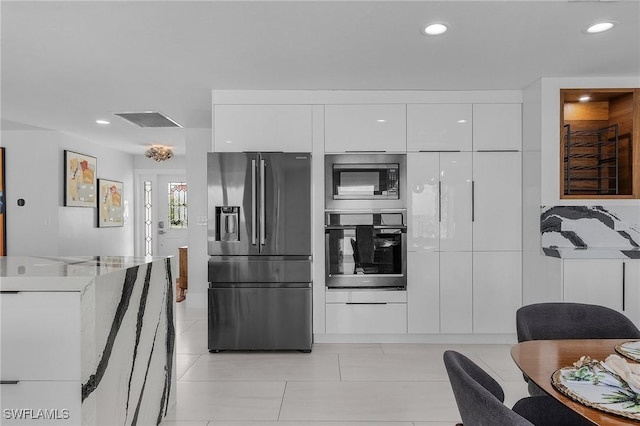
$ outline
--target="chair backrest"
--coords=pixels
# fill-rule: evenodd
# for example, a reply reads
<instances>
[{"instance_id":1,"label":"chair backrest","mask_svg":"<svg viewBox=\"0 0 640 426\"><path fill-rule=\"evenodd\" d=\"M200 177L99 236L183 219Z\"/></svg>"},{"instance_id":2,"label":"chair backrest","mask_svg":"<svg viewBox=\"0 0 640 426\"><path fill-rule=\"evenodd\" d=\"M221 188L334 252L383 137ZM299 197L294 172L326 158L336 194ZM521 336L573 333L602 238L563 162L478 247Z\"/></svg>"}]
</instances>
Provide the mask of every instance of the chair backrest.
<instances>
[{"instance_id":1,"label":"chair backrest","mask_svg":"<svg viewBox=\"0 0 640 426\"><path fill-rule=\"evenodd\" d=\"M566 339L609 338L640 338L640 331L625 315L607 307L596 305L576 303L540 303L521 307L516 314L516 324L518 341Z\"/></svg>"},{"instance_id":2,"label":"chair backrest","mask_svg":"<svg viewBox=\"0 0 640 426\"><path fill-rule=\"evenodd\" d=\"M498 383L487 373L467 357L455 351L447 350L443 356L444 362L462 420L464 426L495 426L499 425L532 426L530 422L513 411L504 404L504 392Z\"/></svg>"}]
</instances>

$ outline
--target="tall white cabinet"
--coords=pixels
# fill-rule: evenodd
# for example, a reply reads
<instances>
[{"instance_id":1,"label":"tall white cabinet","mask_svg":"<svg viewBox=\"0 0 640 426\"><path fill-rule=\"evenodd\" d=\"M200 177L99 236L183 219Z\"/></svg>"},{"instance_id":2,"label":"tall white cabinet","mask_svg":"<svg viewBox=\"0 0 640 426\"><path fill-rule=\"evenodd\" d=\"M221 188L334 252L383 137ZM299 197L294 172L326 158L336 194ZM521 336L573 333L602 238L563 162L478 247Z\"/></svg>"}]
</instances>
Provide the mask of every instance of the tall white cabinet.
<instances>
[{"instance_id":1,"label":"tall white cabinet","mask_svg":"<svg viewBox=\"0 0 640 426\"><path fill-rule=\"evenodd\" d=\"M410 279L408 286L408 333L429 333L437 328L442 333L515 333L515 312L522 304L521 195L521 159L520 104L480 105L458 105L446 105L440 110L437 105L409 105L407 109L408 149L408 217L409 277L424 276L420 280ZM439 314L436 328L434 314L416 314L432 308L437 297ZM424 274L425 265L435 265L437 259L438 273ZM494 128L496 123L513 119L518 122ZM487 134L490 128L493 133L503 130L506 134L493 136L493 142ZM431 127L423 123L434 123Z\"/></svg>"}]
</instances>

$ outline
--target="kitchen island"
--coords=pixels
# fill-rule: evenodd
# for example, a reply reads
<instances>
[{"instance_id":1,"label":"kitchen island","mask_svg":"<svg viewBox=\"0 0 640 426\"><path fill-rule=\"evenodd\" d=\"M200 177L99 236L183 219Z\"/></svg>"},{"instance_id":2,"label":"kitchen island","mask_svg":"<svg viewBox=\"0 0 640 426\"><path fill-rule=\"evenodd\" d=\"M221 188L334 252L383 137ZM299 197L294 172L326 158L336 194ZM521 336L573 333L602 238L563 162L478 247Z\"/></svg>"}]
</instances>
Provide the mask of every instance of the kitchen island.
<instances>
[{"instance_id":1,"label":"kitchen island","mask_svg":"<svg viewBox=\"0 0 640 426\"><path fill-rule=\"evenodd\" d=\"M57 424L74 425L101 425L158 424L176 403L175 346L175 316L170 259L162 257L144 258L116 256L80 257L10 257L0 257L0 400L3 425Z\"/></svg>"}]
</instances>

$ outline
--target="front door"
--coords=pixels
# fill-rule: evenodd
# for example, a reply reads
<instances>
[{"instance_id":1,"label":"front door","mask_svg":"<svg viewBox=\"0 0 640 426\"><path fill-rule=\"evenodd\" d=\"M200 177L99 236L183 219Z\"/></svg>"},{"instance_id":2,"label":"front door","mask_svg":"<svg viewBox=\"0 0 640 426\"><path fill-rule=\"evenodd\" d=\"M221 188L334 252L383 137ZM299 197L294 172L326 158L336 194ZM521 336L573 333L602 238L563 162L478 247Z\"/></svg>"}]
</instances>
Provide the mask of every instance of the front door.
<instances>
[{"instance_id":1,"label":"front door","mask_svg":"<svg viewBox=\"0 0 640 426\"><path fill-rule=\"evenodd\" d=\"M187 246L187 229L188 225L187 220L187 187L185 175L158 175L157 196L157 204L155 225L157 233L158 251L155 255L162 256L173 256L171 261L172 267L172 274L174 278L178 276L177 266L178 264L179 247Z\"/></svg>"}]
</instances>

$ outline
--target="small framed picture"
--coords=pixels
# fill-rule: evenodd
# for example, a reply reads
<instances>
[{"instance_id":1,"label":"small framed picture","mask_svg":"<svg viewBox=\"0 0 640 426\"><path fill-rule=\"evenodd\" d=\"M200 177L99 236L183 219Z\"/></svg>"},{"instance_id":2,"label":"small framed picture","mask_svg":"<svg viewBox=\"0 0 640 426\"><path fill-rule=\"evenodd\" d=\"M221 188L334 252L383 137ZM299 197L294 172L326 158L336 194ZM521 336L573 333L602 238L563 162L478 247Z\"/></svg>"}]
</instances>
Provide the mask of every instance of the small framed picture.
<instances>
[{"instance_id":1,"label":"small framed picture","mask_svg":"<svg viewBox=\"0 0 640 426\"><path fill-rule=\"evenodd\" d=\"M67 150L64 150L64 157L65 169L64 178L65 182L64 189L64 206L87 207L97 207L97 187L96 182L97 162L96 158L86 155Z\"/></svg>"},{"instance_id":2,"label":"small framed picture","mask_svg":"<svg viewBox=\"0 0 640 426\"><path fill-rule=\"evenodd\" d=\"M98 211L98 227L120 227L124 225L123 192L123 184L122 182L105 179L98 179L99 196Z\"/></svg>"}]
</instances>

